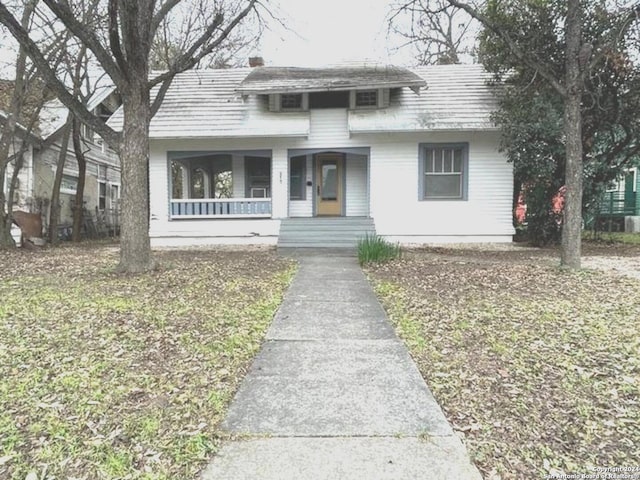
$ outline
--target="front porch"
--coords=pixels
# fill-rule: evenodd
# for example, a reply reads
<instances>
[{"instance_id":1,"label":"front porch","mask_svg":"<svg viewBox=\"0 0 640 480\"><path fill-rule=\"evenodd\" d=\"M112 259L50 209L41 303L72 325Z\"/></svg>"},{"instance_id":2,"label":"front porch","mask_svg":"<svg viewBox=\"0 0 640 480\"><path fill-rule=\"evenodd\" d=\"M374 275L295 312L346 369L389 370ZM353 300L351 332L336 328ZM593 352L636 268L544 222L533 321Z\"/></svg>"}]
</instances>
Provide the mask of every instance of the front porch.
<instances>
[{"instance_id":1,"label":"front porch","mask_svg":"<svg viewBox=\"0 0 640 480\"><path fill-rule=\"evenodd\" d=\"M275 160L271 150L197 151L168 152L169 199L168 221L211 219L254 219L312 217L369 217L369 148L335 148L330 149L287 149L285 158L280 157L282 151L276 153Z\"/></svg>"},{"instance_id":2,"label":"front porch","mask_svg":"<svg viewBox=\"0 0 640 480\"><path fill-rule=\"evenodd\" d=\"M213 219L271 218L272 212L271 151L236 151L234 152L171 152L170 157L170 187L171 195L169 213L169 220L194 219Z\"/></svg>"}]
</instances>

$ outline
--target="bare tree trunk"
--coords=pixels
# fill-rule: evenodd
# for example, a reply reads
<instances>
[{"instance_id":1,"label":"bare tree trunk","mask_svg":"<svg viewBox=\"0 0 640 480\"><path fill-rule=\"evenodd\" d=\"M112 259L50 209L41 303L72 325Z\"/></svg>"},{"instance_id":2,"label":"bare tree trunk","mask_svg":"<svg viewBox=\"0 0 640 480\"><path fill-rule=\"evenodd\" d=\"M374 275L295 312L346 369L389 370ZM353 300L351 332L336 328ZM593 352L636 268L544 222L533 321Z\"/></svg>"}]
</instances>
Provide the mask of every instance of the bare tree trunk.
<instances>
[{"instance_id":1,"label":"bare tree trunk","mask_svg":"<svg viewBox=\"0 0 640 480\"><path fill-rule=\"evenodd\" d=\"M120 151L122 182L121 227L121 249L120 262L118 268L121 271L134 273L151 270L154 265L151 254L149 234L149 189L148 180L149 146L148 136L150 120L150 105L148 91L145 84L146 76L141 76L137 82L133 79L130 92L124 97L123 110L124 117L123 138Z\"/></svg>"},{"instance_id":2,"label":"bare tree trunk","mask_svg":"<svg viewBox=\"0 0 640 480\"><path fill-rule=\"evenodd\" d=\"M567 53L566 62L566 93L564 101L564 123L566 147L566 188L561 247L561 265L578 270L581 265L582 186L583 181L581 101L583 90L582 64L586 61L582 56L582 8L579 0L569 0L566 24Z\"/></svg>"},{"instance_id":3,"label":"bare tree trunk","mask_svg":"<svg viewBox=\"0 0 640 480\"><path fill-rule=\"evenodd\" d=\"M86 180L86 168L87 164L82 145L80 134L81 124L76 118L73 122L72 135L73 147L78 166L78 181L75 199L75 209L73 213L72 242L80 242L81 238L81 230L83 221L84 203L84 192Z\"/></svg>"},{"instance_id":4,"label":"bare tree trunk","mask_svg":"<svg viewBox=\"0 0 640 480\"><path fill-rule=\"evenodd\" d=\"M8 212L12 212L14 203L16 186L18 185L18 178L20 171L23 167L24 163L24 155L27 149L26 142L24 139L21 143L20 149L14 155L14 166L11 178L10 177L9 186L8 197L6 201L7 209Z\"/></svg>"},{"instance_id":5,"label":"bare tree trunk","mask_svg":"<svg viewBox=\"0 0 640 480\"><path fill-rule=\"evenodd\" d=\"M9 116L0 135L0 249L12 248L16 246L13 238L11 234L12 217L11 196L7 197L5 193L4 181L7 171L7 167L9 163L9 154L11 139L13 135L12 131L15 127L15 117ZM9 181L13 181L13 177ZM9 187L8 191L12 190Z\"/></svg>"},{"instance_id":6,"label":"bare tree trunk","mask_svg":"<svg viewBox=\"0 0 640 480\"><path fill-rule=\"evenodd\" d=\"M62 139L59 153L51 196L48 235L49 242L54 245L58 244L58 229L60 218L60 212L61 208L60 201L60 191L66 160L72 123L72 114L69 113L65 124L63 128Z\"/></svg>"},{"instance_id":7,"label":"bare tree trunk","mask_svg":"<svg viewBox=\"0 0 640 480\"><path fill-rule=\"evenodd\" d=\"M12 211L11 194L6 199L4 188L0 188L0 249L14 248L16 245L11 233L12 219ZM0 180L4 179L6 175L6 163L0 159ZM15 170L13 176L8 180L13 183L15 176ZM14 191L10 187L9 192ZM4 182L0 181L1 186Z\"/></svg>"},{"instance_id":8,"label":"bare tree trunk","mask_svg":"<svg viewBox=\"0 0 640 480\"><path fill-rule=\"evenodd\" d=\"M15 242L11 236L12 216L12 198L7 199L3 185L9 161L10 145L15 136L16 122L22 108L25 82L27 51L21 46L16 60L15 83L7 118L4 123L4 127L0 133L0 248L15 248ZM25 5L22 16L21 24L24 29L28 26L35 7L35 1L29 1ZM8 191L13 192L15 188L15 180L17 176L18 161L16 157L16 164Z\"/></svg>"},{"instance_id":9,"label":"bare tree trunk","mask_svg":"<svg viewBox=\"0 0 640 480\"><path fill-rule=\"evenodd\" d=\"M6 197L4 187L0 188L0 249L12 248L16 246L13 238L11 235L12 215ZM8 162L4 159L8 157L9 147L8 137L7 139L5 148L5 135L1 135L4 138L0 138L0 185L4 185L2 180L6 177L6 167Z\"/></svg>"}]
</instances>

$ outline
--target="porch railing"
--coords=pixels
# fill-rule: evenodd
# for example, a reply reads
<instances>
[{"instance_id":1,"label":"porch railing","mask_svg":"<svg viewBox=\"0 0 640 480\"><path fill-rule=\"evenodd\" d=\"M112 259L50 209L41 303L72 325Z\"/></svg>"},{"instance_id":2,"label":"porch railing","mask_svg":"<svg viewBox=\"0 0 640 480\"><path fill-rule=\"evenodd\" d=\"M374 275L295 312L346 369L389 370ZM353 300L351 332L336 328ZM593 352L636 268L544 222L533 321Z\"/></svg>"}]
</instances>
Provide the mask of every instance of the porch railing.
<instances>
[{"instance_id":1,"label":"porch railing","mask_svg":"<svg viewBox=\"0 0 640 480\"><path fill-rule=\"evenodd\" d=\"M172 199L170 202L170 215L172 219L224 218L267 218L271 217L271 198L226 198L224 199Z\"/></svg>"},{"instance_id":2,"label":"porch railing","mask_svg":"<svg viewBox=\"0 0 640 480\"><path fill-rule=\"evenodd\" d=\"M599 211L600 215L637 215L638 213L636 207L636 192L607 192L600 201L599 206Z\"/></svg>"}]
</instances>

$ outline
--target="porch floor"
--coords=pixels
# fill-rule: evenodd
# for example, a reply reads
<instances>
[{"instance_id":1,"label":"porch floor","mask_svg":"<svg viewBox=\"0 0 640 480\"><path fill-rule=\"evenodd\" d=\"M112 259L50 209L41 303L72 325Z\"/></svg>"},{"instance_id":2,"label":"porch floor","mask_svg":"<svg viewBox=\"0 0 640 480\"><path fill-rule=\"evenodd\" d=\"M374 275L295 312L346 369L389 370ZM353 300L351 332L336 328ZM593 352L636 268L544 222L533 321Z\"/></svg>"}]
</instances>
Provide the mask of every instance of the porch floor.
<instances>
[{"instance_id":1,"label":"porch floor","mask_svg":"<svg viewBox=\"0 0 640 480\"><path fill-rule=\"evenodd\" d=\"M359 239L367 235L376 234L373 219L366 217L308 217L306 218L288 218L281 221L278 243L278 247L308 248L355 248Z\"/></svg>"}]
</instances>

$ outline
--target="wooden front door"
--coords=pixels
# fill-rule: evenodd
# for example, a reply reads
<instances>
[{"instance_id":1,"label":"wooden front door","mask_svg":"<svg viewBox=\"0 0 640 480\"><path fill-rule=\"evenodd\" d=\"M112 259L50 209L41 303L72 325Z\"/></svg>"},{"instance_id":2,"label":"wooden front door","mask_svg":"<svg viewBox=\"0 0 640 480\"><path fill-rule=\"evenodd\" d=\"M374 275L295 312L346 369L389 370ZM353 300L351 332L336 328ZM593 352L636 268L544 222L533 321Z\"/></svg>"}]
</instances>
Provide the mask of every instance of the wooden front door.
<instances>
[{"instance_id":1,"label":"wooden front door","mask_svg":"<svg viewBox=\"0 0 640 480\"><path fill-rule=\"evenodd\" d=\"M316 155L316 212L318 216L342 216L344 188L343 181L344 155L339 153L323 153Z\"/></svg>"}]
</instances>

